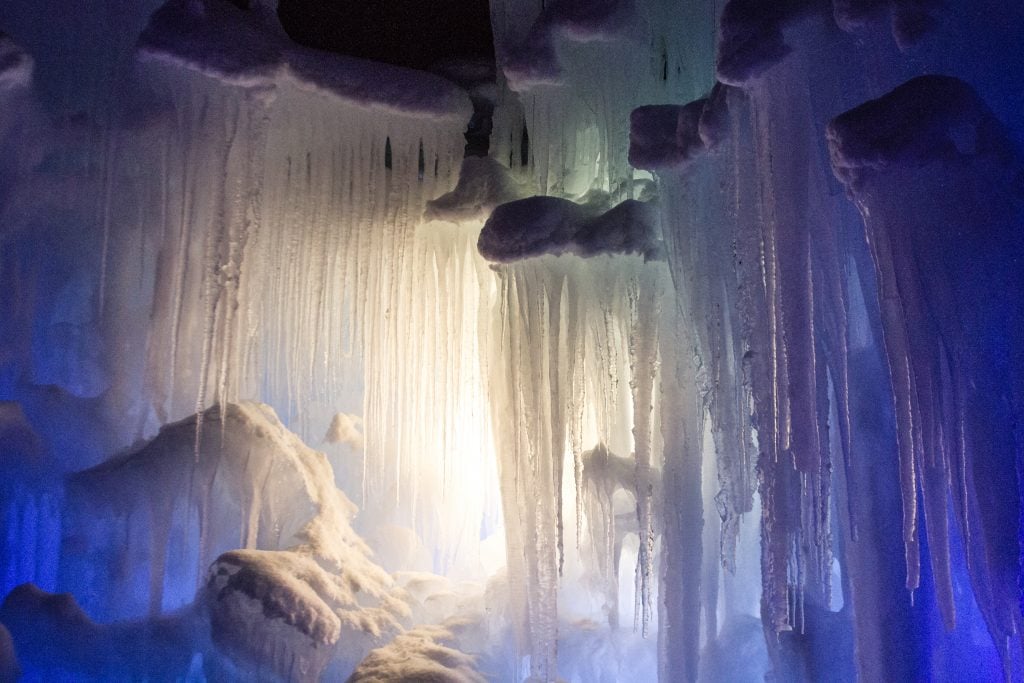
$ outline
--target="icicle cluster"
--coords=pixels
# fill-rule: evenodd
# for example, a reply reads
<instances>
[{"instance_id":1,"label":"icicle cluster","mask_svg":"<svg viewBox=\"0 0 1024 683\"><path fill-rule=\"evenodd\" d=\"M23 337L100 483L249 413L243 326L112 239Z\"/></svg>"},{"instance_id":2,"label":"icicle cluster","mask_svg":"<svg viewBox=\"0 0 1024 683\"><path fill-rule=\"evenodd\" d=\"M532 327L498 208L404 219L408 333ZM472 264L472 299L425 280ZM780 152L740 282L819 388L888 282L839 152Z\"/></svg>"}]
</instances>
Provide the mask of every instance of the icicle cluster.
<instances>
[{"instance_id":1,"label":"icicle cluster","mask_svg":"<svg viewBox=\"0 0 1024 683\"><path fill-rule=\"evenodd\" d=\"M583 505L584 445L599 442L618 453L636 453L632 482L641 539L641 583L639 616L645 630L651 617L654 574L654 470L658 468L658 444L654 430L654 394L659 360L657 344L661 307L665 306L666 284L664 265L635 258L601 257L591 260L548 256L499 268L499 311L493 331L490 398L496 433L506 527L508 570L519 637L531 659L531 676L550 681L558 671L556 655L559 579L565 556L563 482L567 456L572 458L577 503ZM607 549L616 545L613 525L604 524L608 538L594 539Z\"/></svg>"}]
</instances>

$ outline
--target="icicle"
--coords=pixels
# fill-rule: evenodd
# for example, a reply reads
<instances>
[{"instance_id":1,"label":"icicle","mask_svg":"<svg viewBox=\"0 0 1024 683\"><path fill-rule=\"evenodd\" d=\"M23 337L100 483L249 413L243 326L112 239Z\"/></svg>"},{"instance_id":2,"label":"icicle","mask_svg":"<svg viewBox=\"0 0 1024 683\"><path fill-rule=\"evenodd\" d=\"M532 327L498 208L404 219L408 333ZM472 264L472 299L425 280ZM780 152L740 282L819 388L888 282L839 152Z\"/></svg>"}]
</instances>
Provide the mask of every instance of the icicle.
<instances>
[{"instance_id":1,"label":"icicle","mask_svg":"<svg viewBox=\"0 0 1024 683\"><path fill-rule=\"evenodd\" d=\"M652 594L654 578L654 544L655 538L653 500L653 484L651 480L652 454L652 419L655 379L658 372L658 306L661 294L657 289L658 283L650 272L645 272L633 284L636 290L630 292L631 313L630 346L631 386L633 397L633 430L635 445L636 475L635 487L640 541L639 561L642 634L647 637L652 610Z\"/></svg>"}]
</instances>

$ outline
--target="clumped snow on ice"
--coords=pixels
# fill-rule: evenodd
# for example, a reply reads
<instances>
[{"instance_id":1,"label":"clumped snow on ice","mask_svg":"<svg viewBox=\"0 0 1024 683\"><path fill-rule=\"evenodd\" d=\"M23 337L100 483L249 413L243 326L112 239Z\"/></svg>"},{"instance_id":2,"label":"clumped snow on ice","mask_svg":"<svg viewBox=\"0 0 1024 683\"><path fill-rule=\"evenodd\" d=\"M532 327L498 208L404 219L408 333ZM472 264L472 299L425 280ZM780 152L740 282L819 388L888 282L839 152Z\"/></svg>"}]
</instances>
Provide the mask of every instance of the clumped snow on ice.
<instances>
[{"instance_id":1,"label":"clumped snow on ice","mask_svg":"<svg viewBox=\"0 0 1024 683\"><path fill-rule=\"evenodd\" d=\"M635 0L558 0L545 5L521 43L513 47L499 60L509 85L515 91L527 90L538 85L558 85L562 83L562 68L558 60L558 42L560 38L579 42L602 41L612 41L629 31L635 19Z\"/></svg>"},{"instance_id":2,"label":"clumped snow on ice","mask_svg":"<svg viewBox=\"0 0 1024 683\"><path fill-rule=\"evenodd\" d=\"M384 647L372 650L348 679L348 683L382 683L428 681L439 683L484 683L488 680L477 671L473 657L448 646L456 638L451 626L443 624L435 626L421 626L397 636Z\"/></svg>"},{"instance_id":3,"label":"clumped snow on ice","mask_svg":"<svg viewBox=\"0 0 1024 683\"><path fill-rule=\"evenodd\" d=\"M552 255L573 254L584 258L603 254L639 254L649 259L658 259L660 254L659 230L655 211L648 203L629 199L603 212L595 212L591 207L562 198L538 196L503 204L494 210L481 231L478 244L479 251L487 260L504 263L548 254Z\"/></svg>"},{"instance_id":4,"label":"clumped snow on ice","mask_svg":"<svg viewBox=\"0 0 1024 683\"><path fill-rule=\"evenodd\" d=\"M722 9L717 57L717 76L722 82L737 86L748 86L792 52L784 31L806 17L825 12L824 4L811 0L783 0L776 2L764 2L760 0L729 0ZM831 0L831 15L837 25L845 31L858 31L873 20L888 15L890 19L891 34L900 50L908 51L939 26L939 16L942 6L941 0Z\"/></svg>"},{"instance_id":5,"label":"clumped snow on ice","mask_svg":"<svg viewBox=\"0 0 1024 683\"><path fill-rule=\"evenodd\" d=\"M355 451L362 451L364 447L364 436L362 430L362 420L359 416L343 413L337 413L332 419L324 438L325 442L333 444L345 444Z\"/></svg>"},{"instance_id":6,"label":"clumped snow on ice","mask_svg":"<svg viewBox=\"0 0 1024 683\"><path fill-rule=\"evenodd\" d=\"M448 80L422 72L303 48L290 43L279 27L263 23L276 20L273 14L246 12L229 3L212 0L171 0L155 13L140 39L139 50L143 58L178 64L233 84L251 87L271 87L286 77L302 88L328 94L364 108L390 111L427 118L468 120L472 108L467 94Z\"/></svg>"},{"instance_id":7,"label":"clumped snow on ice","mask_svg":"<svg viewBox=\"0 0 1024 683\"><path fill-rule=\"evenodd\" d=\"M1015 162L1015 152L1001 123L995 118L969 85L956 78L943 76L921 76L904 83L882 97L865 103L831 120L827 131L833 168L842 181L855 192L867 177L900 165L919 167L932 163L951 162L962 157L987 156L1005 167Z\"/></svg>"},{"instance_id":8,"label":"clumped snow on ice","mask_svg":"<svg viewBox=\"0 0 1024 683\"><path fill-rule=\"evenodd\" d=\"M456 223L484 222L496 207L502 204L525 198L530 194L528 185L515 177L510 170L491 157L466 157L462 162L457 185L453 190L428 202L424 215L425 220L438 220Z\"/></svg>"},{"instance_id":9,"label":"clumped snow on ice","mask_svg":"<svg viewBox=\"0 0 1024 683\"><path fill-rule=\"evenodd\" d=\"M662 170L685 165L717 145L728 132L728 98L731 87L718 82L707 98L698 99L685 105L647 105L633 109L630 119L630 134L629 163L636 168L648 170Z\"/></svg>"}]
</instances>

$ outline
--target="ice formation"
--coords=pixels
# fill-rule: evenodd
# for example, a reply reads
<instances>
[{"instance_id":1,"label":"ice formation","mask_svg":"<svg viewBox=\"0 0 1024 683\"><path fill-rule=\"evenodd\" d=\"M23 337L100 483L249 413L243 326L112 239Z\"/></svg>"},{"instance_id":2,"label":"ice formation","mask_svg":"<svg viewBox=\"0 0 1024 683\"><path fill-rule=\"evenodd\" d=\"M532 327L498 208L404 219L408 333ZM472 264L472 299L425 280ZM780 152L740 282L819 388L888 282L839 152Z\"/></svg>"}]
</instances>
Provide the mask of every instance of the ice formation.
<instances>
[{"instance_id":1,"label":"ice formation","mask_svg":"<svg viewBox=\"0 0 1024 683\"><path fill-rule=\"evenodd\" d=\"M450 630L443 626L428 626L418 628L398 636L387 646L370 652L347 680L351 683L382 683L405 680L427 680L442 683L482 683L487 680L475 670L473 658L445 644L455 638Z\"/></svg>"},{"instance_id":2,"label":"ice formation","mask_svg":"<svg viewBox=\"0 0 1024 683\"><path fill-rule=\"evenodd\" d=\"M94 679L572 681L1018 680L1024 673L1021 606L1024 434L1024 52L1024 9L1013 3L922 0L738 0L681 4L673 0L489 0L494 63L467 62L455 54L425 72L302 47L278 22L275 1L175 0L126 3L10 0L0 10L0 373L0 680Z\"/></svg>"}]
</instances>

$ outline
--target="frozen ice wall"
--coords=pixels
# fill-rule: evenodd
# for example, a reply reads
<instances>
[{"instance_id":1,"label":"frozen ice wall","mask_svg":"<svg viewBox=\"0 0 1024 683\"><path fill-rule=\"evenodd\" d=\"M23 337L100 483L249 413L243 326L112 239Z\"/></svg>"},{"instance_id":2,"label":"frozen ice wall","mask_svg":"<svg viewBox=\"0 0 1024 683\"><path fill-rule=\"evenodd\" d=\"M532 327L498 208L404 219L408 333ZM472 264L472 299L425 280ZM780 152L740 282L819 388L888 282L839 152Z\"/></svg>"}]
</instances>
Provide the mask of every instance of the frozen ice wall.
<instances>
[{"instance_id":1,"label":"frozen ice wall","mask_svg":"<svg viewBox=\"0 0 1024 683\"><path fill-rule=\"evenodd\" d=\"M472 101L464 89L436 75L307 50L286 37L269 2L43 3L14 0L1 8L0 95L0 584L0 679L19 666L30 676L328 679L777 681L955 679L969 660L974 679L1021 678L1021 468L1024 414L1022 187L1024 9L999 1L810 1L492 0L497 82L474 87L475 100L495 99L489 157L462 157Z\"/></svg>"}]
</instances>

